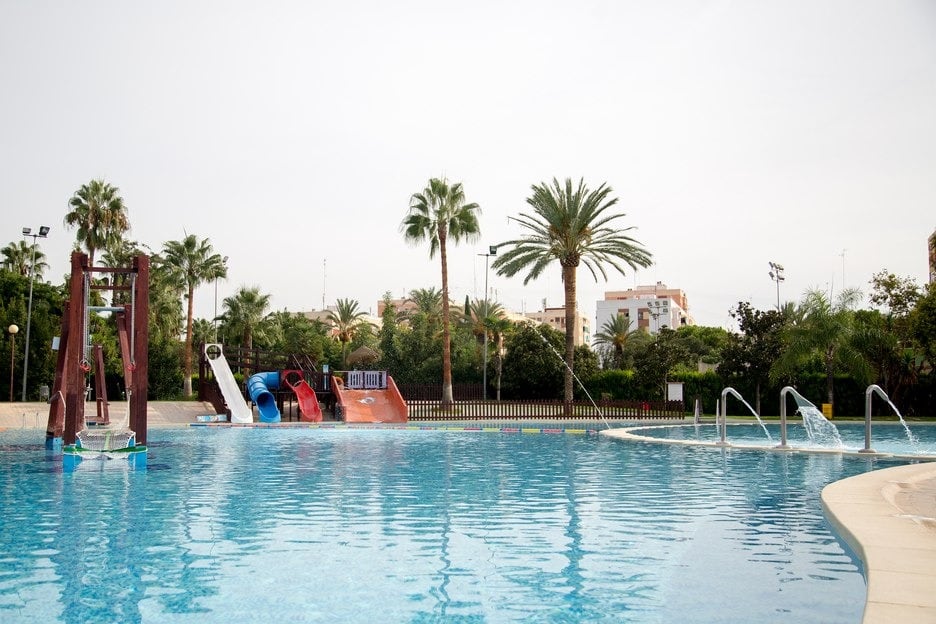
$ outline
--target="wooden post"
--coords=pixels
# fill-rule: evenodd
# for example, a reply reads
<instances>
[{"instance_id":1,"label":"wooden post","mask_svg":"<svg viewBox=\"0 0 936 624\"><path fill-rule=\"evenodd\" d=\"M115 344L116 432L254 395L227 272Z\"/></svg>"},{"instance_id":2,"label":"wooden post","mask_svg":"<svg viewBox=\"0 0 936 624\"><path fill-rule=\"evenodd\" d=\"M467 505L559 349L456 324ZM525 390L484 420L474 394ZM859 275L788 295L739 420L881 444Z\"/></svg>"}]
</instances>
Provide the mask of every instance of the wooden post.
<instances>
[{"instance_id":1,"label":"wooden post","mask_svg":"<svg viewBox=\"0 0 936 624\"><path fill-rule=\"evenodd\" d=\"M133 266L136 271L133 318L133 332L134 336L132 390L130 398L130 427L136 434L136 444L145 446L147 439L147 406L148 384L148 335L149 267L149 258L143 254L134 259Z\"/></svg>"},{"instance_id":2,"label":"wooden post","mask_svg":"<svg viewBox=\"0 0 936 624\"><path fill-rule=\"evenodd\" d=\"M63 443L67 445L74 444L77 438L78 423L84 423L84 371L81 366L88 362L82 362L83 354L82 338L84 333L84 276L88 261L87 255L73 251L71 258L71 271L69 299L72 303L69 307L69 328L66 352L65 373L65 422Z\"/></svg>"},{"instance_id":3,"label":"wooden post","mask_svg":"<svg viewBox=\"0 0 936 624\"><path fill-rule=\"evenodd\" d=\"M56 362L54 379L50 401L49 414L46 435L47 443L52 439L64 437L65 411L64 376L68 350L70 311L71 301L65 300L63 305L61 334L59 338L59 347Z\"/></svg>"}]
</instances>

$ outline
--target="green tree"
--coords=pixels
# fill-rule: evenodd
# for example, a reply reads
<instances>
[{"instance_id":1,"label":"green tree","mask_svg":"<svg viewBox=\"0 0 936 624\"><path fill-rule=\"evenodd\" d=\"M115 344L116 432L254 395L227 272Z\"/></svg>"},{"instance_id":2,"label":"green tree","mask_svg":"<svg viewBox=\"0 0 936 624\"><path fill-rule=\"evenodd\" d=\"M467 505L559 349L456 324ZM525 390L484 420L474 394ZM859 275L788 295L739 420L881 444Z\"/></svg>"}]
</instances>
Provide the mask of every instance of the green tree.
<instances>
[{"instance_id":1,"label":"green tree","mask_svg":"<svg viewBox=\"0 0 936 624\"><path fill-rule=\"evenodd\" d=\"M195 288L202 284L227 275L225 261L220 255L214 252L208 239L199 240L195 235L190 234L180 241L168 241L164 244L162 257L164 266L168 268L186 288L187 307L184 358L184 382L183 393L185 397L190 397L192 393L191 379L193 370L193 312Z\"/></svg>"},{"instance_id":2,"label":"green tree","mask_svg":"<svg viewBox=\"0 0 936 624\"><path fill-rule=\"evenodd\" d=\"M179 342L179 347L176 351L182 351L182 344L179 338L184 326L185 319L181 303L183 294L183 285L178 275L173 271L172 267L166 265L161 257L156 255L151 257L149 291L149 320L151 341L163 340ZM180 384L183 383L181 372L183 368L179 367L180 375Z\"/></svg>"},{"instance_id":3,"label":"green tree","mask_svg":"<svg viewBox=\"0 0 936 624\"><path fill-rule=\"evenodd\" d=\"M699 361L708 364L717 364L721 357L722 352L730 340L730 333L723 328L698 325L685 325L676 328L677 335L689 351L691 360L690 365L694 368Z\"/></svg>"},{"instance_id":4,"label":"green tree","mask_svg":"<svg viewBox=\"0 0 936 624\"><path fill-rule=\"evenodd\" d=\"M271 328L271 339L270 349L276 352L299 356L305 360L320 363L324 360L327 337L327 330L323 323L315 323L301 313L292 313L285 310L272 313L269 317Z\"/></svg>"},{"instance_id":5,"label":"green tree","mask_svg":"<svg viewBox=\"0 0 936 624\"><path fill-rule=\"evenodd\" d=\"M539 277L545 268L555 260L561 265L564 291L566 335L565 348L564 396L567 403L573 399L573 380L577 268L583 263L597 282L598 274L607 280L606 264L624 275L624 263L634 269L651 266L651 254L637 241L627 234L634 227L618 228L616 220L626 215L607 213L618 201L610 196L613 189L604 183L592 192L581 179L576 188L568 178L563 186L554 178L551 185L544 183L532 186L532 194L527 200L534 214L522 213L517 220L529 233L523 238L507 241L498 245L511 247L496 259L492 266L498 274L510 277L527 270L524 285Z\"/></svg>"},{"instance_id":6,"label":"green tree","mask_svg":"<svg viewBox=\"0 0 936 624\"><path fill-rule=\"evenodd\" d=\"M496 347L494 336L505 314L504 310L499 302L493 302L487 299L477 300L466 303L466 313L462 318L462 322L474 338L480 353L479 361L482 367L494 361L490 356L490 349L492 345ZM486 369L483 373L483 379L488 378ZM487 391L485 387L485 397Z\"/></svg>"},{"instance_id":7,"label":"green tree","mask_svg":"<svg viewBox=\"0 0 936 624\"><path fill-rule=\"evenodd\" d=\"M221 317L225 336L231 337L238 336L242 347L249 350L253 348L254 339L264 340L267 332L267 319L270 295L261 293L258 287L251 287L241 286L235 294L223 300L223 313Z\"/></svg>"},{"instance_id":8,"label":"green tree","mask_svg":"<svg viewBox=\"0 0 936 624\"><path fill-rule=\"evenodd\" d=\"M505 341L505 352L503 364L503 393L507 399L559 399L562 395L562 385L564 365L561 354L563 346L563 333L544 324L537 327L532 323L520 323Z\"/></svg>"},{"instance_id":9,"label":"green tree","mask_svg":"<svg viewBox=\"0 0 936 624\"><path fill-rule=\"evenodd\" d=\"M779 357L771 368L770 376L774 381L786 377L793 377L813 359L820 360L826 379L827 402L833 405L835 372L847 372L860 381L871 378L871 371L861 352L854 345L854 307L861 298L861 292L855 289L846 289L839 294L834 304L829 299L824 292L817 290L808 291L798 307L792 320L785 327L783 333L783 348Z\"/></svg>"},{"instance_id":10,"label":"green tree","mask_svg":"<svg viewBox=\"0 0 936 624\"><path fill-rule=\"evenodd\" d=\"M76 236L77 244L88 252L90 265L94 266L95 252L106 247L130 230L130 225L127 209L117 187L112 186L102 180L92 180L87 184L83 185L73 194L68 203L70 210L66 215L64 221L66 226L77 229Z\"/></svg>"},{"instance_id":11,"label":"green tree","mask_svg":"<svg viewBox=\"0 0 936 624\"><path fill-rule=\"evenodd\" d=\"M338 299L336 303L336 311L329 311L328 318L335 329L337 340L342 344L341 358L343 367L347 367L347 359L348 345L353 341L355 336L366 322L364 318L367 314L362 310L358 310L359 302L349 299Z\"/></svg>"},{"instance_id":12,"label":"green tree","mask_svg":"<svg viewBox=\"0 0 936 624\"><path fill-rule=\"evenodd\" d=\"M135 257L141 255L153 255L147 248L136 241L122 238L108 242L100 261L105 265L112 268L124 268L132 266ZM131 297L128 290L116 290L113 294L112 301L113 305L119 305L130 303ZM114 273L112 277L114 286L129 286L131 277L127 274Z\"/></svg>"},{"instance_id":13,"label":"green tree","mask_svg":"<svg viewBox=\"0 0 936 624\"><path fill-rule=\"evenodd\" d=\"M930 365L930 371L936 370L936 282L929 284L925 293L918 301L910 316L910 333L914 340L919 344L924 356Z\"/></svg>"},{"instance_id":14,"label":"green tree","mask_svg":"<svg viewBox=\"0 0 936 624\"><path fill-rule=\"evenodd\" d=\"M732 334L727 345L722 350L717 372L724 378L740 378L755 385L755 410L761 415L761 396L763 388L768 382L771 366L779 358L782 348L781 333L786 321L784 313L774 310L760 310L753 308L749 302L739 302L734 310L729 313L738 323L741 334Z\"/></svg>"},{"instance_id":15,"label":"green tree","mask_svg":"<svg viewBox=\"0 0 936 624\"><path fill-rule=\"evenodd\" d=\"M428 240L430 247L430 259L438 251L441 259L442 295L442 344L443 388L441 405L444 409L453 404L450 323L450 310L448 280L448 265L447 246L450 241L454 243L476 240L480 235L478 216L481 208L475 203L467 203L461 182L450 185L444 178L432 178L424 190L411 196L409 210L401 225L401 230L407 243L418 244Z\"/></svg>"},{"instance_id":16,"label":"green tree","mask_svg":"<svg viewBox=\"0 0 936 624\"><path fill-rule=\"evenodd\" d=\"M396 311L393 304L393 299L390 291L386 291L382 297L383 309L381 316L381 326L379 336L379 350L381 354L381 365L394 375L402 360L399 343L399 334L400 330Z\"/></svg>"},{"instance_id":17,"label":"green tree","mask_svg":"<svg viewBox=\"0 0 936 624\"><path fill-rule=\"evenodd\" d=\"M615 368L624 369L624 354L626 346L640 330L631 328L633 324L628 317L618 313L611 319L605 322L595 337L595 344L599 346L606 356L606 360Z\"/></svg>"},{"instance_id":18,"label":"green tree","mask_svg":"<svg viewBox=\"0 0 936 624\"><path fill-rule=\"evenodd\" d=\"M44 272L48 267L45 254L37 248L33 249L34 245L22 240L10 243L0 250L3 256L2 264L4 269L18 274L22 276L30 276L32 266L35 280L41 280Z\"/></svg>"},{"instance_id":19,"label":"green tree","mask_svg":"<svg viewBox=\"0 0 936 624\"><path fill-rule=\"evenodd\" d=\"M883 269L872 276L870 283L872 291L869 297L871 303L897 318L908 316L923 295L919 287L911 277L901 278Z\"/></svg>"},{"instance_id":20,"label":"green tree","mask_svg":"<svg viewBox=\"0 0 936 624\"><path fill-rule=\"evenodd\" d=\"M647 345L639 360L635 377L645 396L652 398L660 398L664 396L665 385L669 375L686 363L691 357L691 353L676 331L664 326Z\"/></svg>"},{"instance_id":21,"label":"green tree","mask_svg":"<svg viewBox=\"0 0 936 624\"><path fill-rule=\"evenodd\" d=\"M896 403L900 401L905 390L917 381L923 365L923 358L918 357L906 331L897 331L893 315L886 315L876 310L857 310L855 314L852 344L865 358L873 370L873 380L883 388L891 400ZM900 324L906 326L906 320Z\"/></svg>"}]
</instances>

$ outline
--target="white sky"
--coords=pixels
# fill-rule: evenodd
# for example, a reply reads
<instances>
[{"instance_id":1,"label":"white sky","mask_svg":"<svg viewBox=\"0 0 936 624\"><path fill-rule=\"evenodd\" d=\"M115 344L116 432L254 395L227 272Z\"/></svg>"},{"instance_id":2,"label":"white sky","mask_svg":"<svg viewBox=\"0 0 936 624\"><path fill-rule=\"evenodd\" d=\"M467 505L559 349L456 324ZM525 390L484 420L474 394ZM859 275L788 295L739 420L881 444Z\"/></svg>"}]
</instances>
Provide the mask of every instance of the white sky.
<instances>
[{"instance_id":1,"label":"white sky","mask_svg":"<svg viewBox=\"0 0 936 624\"><path fill-rule=\"evenodd\" d=\"M18 240L22 226L52 225L49 239L41 242L55 282L66 272L74 233L63 228L66 201L79 186L98 176L119 187L129 209L133 238L156 248L189 232L208 239L229 261L229 279L219 284L219 301L242 285L259 285L278 309L309 310L350 297L372 312L384 290L401 297L409 289L442 285L438 257L429 260L427 246L409 247L398 230L410 197L436 175L463 182L468 200L481 204L482 239L449 250L452 300L483 296L486 247L521 233L506 217L524 211L531 184L567 176L611 184L635 236L654 254L654 267L596 284L584 268L579 271L579 306L590 318L603 292L659 281L686 291L697 323L731 327L727 311L743 299L762 309L776 305L776 287L767 274L771 259L787 268L780 298L798 300L807 288L861 287L881 268L926 282L926 239L936 225L936 3L929 0L788 0L744 2L529 2L355 1L348 2L40 1L0 0L0 205L5 223L0 242ZM499 301L519 312L563 303L559 265L530 285L488 274ZM208 284L196 293L196 316L212 317L215 290Z\"/></svg>"}]
</instances>

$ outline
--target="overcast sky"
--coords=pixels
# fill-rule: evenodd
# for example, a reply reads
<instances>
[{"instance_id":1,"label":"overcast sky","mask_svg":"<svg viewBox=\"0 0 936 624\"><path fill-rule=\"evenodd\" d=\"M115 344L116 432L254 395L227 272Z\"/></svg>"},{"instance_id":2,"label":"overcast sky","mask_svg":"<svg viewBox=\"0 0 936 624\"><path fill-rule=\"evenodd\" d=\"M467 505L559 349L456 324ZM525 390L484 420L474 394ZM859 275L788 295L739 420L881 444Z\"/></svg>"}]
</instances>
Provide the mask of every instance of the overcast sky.
<instances>
[{"instance_id":1,"label":"overcast sky","mask_svg":"<svg viewBox=\"0 0 936 624\"><path fill-rule=\"evenodd\" d=\"M463 182L467 198L482 207L480 241L450 249L451 298L483 297L487 247L522 233L507 217L525 210L531 185L557 177L611 185L626 224L655 256L652 268L595 283L583 266L578 275L580 309L591 318L604 291L660 282L685 290L697 324L731 327L728 311L741 299L765 309L777 304L768 261L786 266L780 299L798 301L806 289L868 288L869 277L882 268L926 282L926 239L936 226L936 2L927 0L641 2L633 1L426 2L43 1L0 0L0 205L5 223L0 242L18 240L22 226L53 226L41 247L49 259L53 282L66 272L75 233L62 227L68 198L93 177L118 186L129 210L133 238L157 249L189 233L209 238L217 252L229 258L229 278L218 285L219 301L245 284L272 295L273 308L304 311L350 297L372 312L385 290L400 298L410 289L441 285L439 258L429 259L427 246L409 247L398 230L411 196L436 175ZM563 304L560 268L531 284L489 273L489 286L508 309L532 311ZM196 316L213 316L214 288L207 284L196 293Z\"/></svg>"}]
</instances>

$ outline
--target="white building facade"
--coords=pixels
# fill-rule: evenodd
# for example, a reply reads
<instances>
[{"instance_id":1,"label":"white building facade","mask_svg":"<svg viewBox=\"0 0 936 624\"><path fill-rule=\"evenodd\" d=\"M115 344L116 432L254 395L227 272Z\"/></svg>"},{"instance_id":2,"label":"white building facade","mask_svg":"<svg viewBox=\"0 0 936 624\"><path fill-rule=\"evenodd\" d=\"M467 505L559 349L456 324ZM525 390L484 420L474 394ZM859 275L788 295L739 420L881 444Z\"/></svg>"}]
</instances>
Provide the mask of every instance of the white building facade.
<instances>
[{"instance_id":1,"label":"white building facade","mask_svg":"<svg viewBox=\"0 0 936 624\"><path fill-rule=\"evenodd\" d=\"M605 299L596 302L596 316L595 327L597 332L601 332L605 324L613 320L616 315L620 314L630 321L630 330L640 329L654 335L664 327L675 329L685 325L695 325L688 309L688 302L685 292L679 289L670 289L660 281L654 285L644 285L623 291L605 291Z\"/></svg>"}]
</instances>

